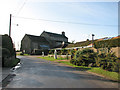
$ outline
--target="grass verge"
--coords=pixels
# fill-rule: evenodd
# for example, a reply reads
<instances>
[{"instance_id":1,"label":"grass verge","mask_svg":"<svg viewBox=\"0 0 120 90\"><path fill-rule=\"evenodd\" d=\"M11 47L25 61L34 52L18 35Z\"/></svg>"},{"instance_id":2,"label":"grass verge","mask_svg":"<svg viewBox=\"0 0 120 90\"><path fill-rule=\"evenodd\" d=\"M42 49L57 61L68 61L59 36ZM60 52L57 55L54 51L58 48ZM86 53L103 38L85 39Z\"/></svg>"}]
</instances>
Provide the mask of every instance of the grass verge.
<instances>
[{"instance_id":1,"label":"grass verge","mask_svg":"<svg viewBox=\"0 0 120 90\"><path fill-rule=\"evenodd\" d=\"M54 57L50 57L47 56L43 57L37 57L40 58L51 61L64 60L67 58L58 57L57 59L54 59Z\"/></svg>"},{"instance_id":2,"label":"grass verge","mask_svg":"<svg viewBox=\"0 0 120 90\"><path fill-rule=\"evenodd\" d=\"M67 61L57 61L61 59L57 58L59 59L54 59L54 57L37 57L40 58L51 61L55 61L59 63L61 63L74 67L79 68L81 70L85 70L86 71L95 73L103 76L108 79L115 80L113 81L118 81L119 83L118 77L118 73L114 72L107 71L102 69L99 67L92 67L78 66L74 65Z\"/></svg>"},{"instance_id":3,"label":"grass verge","mask_svg":"<svg viewBox=\"0 0 120 90\"><path fill-rule=\"evenodd\" d=\"M104 70L99 67L96 67L92 68L88 71L102 75L107 78L113 80L118 81L118 73L116 72L112 72Z\"/></svg>"},{"instance_id":4,"label":"grass verge","mask_svg":"<svg viewBox=\"0 0 120 90\"><path fill-rule=\"evenodd\" d=\"M15 54L18 56L29 56L29 54L22 54L24 55L20 54Z\"/></svg>"}]
</instances>

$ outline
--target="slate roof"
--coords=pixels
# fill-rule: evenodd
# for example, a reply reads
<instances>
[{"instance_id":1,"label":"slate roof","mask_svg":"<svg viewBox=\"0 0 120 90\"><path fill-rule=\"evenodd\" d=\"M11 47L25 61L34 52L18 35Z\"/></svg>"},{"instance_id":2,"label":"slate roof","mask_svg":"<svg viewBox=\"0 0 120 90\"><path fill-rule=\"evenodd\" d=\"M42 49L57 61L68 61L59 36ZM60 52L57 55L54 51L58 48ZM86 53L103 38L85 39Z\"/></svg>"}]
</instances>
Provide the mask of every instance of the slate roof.
<instances>
[{"instance_id":1,"label":"slate roof","mask_svg":"<svg viewBox=\"0 0 120 90\"><path fill-rule=\"evenodd\" d=\"M31 35L27 34L25 35L27 36L32 40L30 41L37 42L47 42L47 41L44 37Z\"/></svg>"},{"instance_id":2,"label":"slate roof","mask_svg":"<svg viewBox=\"0 0 120 90\"><path fill-rule=\"evenodd\" d=\"M43 31L43 33L46 33L50 35L51 36L55 37L59 37L62 38L60 37L64 38L62 37L66 38L67 38L67 37L61 34L54 33L50 32Z\"/></svg>"}]
</instances>

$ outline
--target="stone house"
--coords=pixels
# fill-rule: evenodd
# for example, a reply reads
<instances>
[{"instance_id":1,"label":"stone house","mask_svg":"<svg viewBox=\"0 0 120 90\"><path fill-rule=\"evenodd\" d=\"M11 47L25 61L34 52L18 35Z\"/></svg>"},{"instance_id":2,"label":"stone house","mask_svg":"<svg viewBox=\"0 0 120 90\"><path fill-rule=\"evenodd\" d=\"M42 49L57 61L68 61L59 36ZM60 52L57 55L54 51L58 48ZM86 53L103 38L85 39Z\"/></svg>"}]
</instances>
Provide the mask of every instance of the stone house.
<instances>
[{"instance_id":1,"label":"stone house","mask_svg":"<svg viewBox=\"0 0 120 90\"><path fill-rule=\"evenodd\" d=\"M47 50L55 48L59 48L64 47L66 46L68 42L68 38L65 36L65 32L62 32L62 34L58 34L44 31L43 32L40 36L36 36L27 34L26 33L21 42L21 51L23 51L28 54L36 53L36 51L40 51Z\"/></svg>"},{"instance_id":2,"label":"stone house","mask_svg":"<svg viewBox=\"0 0 120 90\"><path fill-rule=\"evenodd\" d=\"M65 47L66 45L65 44L69 43L68 42L68 38L65 36L65 32L62 32L62 34L53 33L44 31L43 32L40 36L43 37L48 41L51 48L58 48L62 47L62 44L64 44Z\"/></svg>"}]
</instances>

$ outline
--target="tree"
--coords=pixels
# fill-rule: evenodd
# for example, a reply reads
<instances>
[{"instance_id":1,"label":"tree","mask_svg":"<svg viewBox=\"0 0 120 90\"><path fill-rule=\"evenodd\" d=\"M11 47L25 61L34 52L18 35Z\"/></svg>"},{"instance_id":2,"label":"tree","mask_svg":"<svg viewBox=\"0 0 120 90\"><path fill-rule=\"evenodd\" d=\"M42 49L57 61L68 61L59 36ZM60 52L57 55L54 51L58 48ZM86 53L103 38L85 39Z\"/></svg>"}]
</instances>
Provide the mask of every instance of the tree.
<instances>
[{"instance_id":1,"label":"tree","mask_svg":"<svg viewBox=\"0 0 120 90\"><path fill-rule=\"evenodd\" d=\"M89 41L89 39L85 40L88 41Z\"/></svg>"},{"instance_id":2,"label":"tree","mask_svg":"<svg viewBox=\"0 0 120 90\"><path fill-rule=\"evenodd\" d=\"M71 43L74 44L75 42L75 40L72 40Z\"/></svg>"}]
</instances>

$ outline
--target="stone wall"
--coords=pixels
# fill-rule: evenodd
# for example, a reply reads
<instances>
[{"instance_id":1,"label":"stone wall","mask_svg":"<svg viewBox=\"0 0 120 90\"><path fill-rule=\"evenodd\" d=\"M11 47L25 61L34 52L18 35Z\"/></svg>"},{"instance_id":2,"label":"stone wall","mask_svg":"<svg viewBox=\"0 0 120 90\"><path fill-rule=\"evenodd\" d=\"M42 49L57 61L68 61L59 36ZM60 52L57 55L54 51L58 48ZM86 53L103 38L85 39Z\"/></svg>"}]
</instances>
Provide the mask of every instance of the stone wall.
<instances>
[{"instance_id":1,"label":"stone wall","mask_svg":"<svg viewBox=\"0 0 120 90\"><path fill-rule=\"evenodd\" d=\"M112 50L111 51L115 53L116 56L120 58L120 47L114 47L110 49ZM92 49L96 52L98 51L96 50L98 49L93 48L89 48ZM99 50L103 48L101 48L99 49L98 50L101 51ZM100 53L100 52L99 51L99 53Z\"/></svg>"},{"instance_id":2,"label":"stone wall","mask_svg":"<svg viewBox=\"0 0 120 90\"><path fill-rule=\"evenodd\" d=\"M115 55L120 58L120 47L115 47L111 49L113 53L114 51L115 53Z\"/></svg>"},{"instance_id":3,"label":"stone wall","mask_svg":"<svg viewBox=\"0 0 120 90\"><path fill-rule=\"evenodd\" d=\"M27 54L31 53L31 41L30 40L26 35L21 42L21 49L22 51L25 50L25 53L29 53Z\"/></svg>"}]
</instances>

